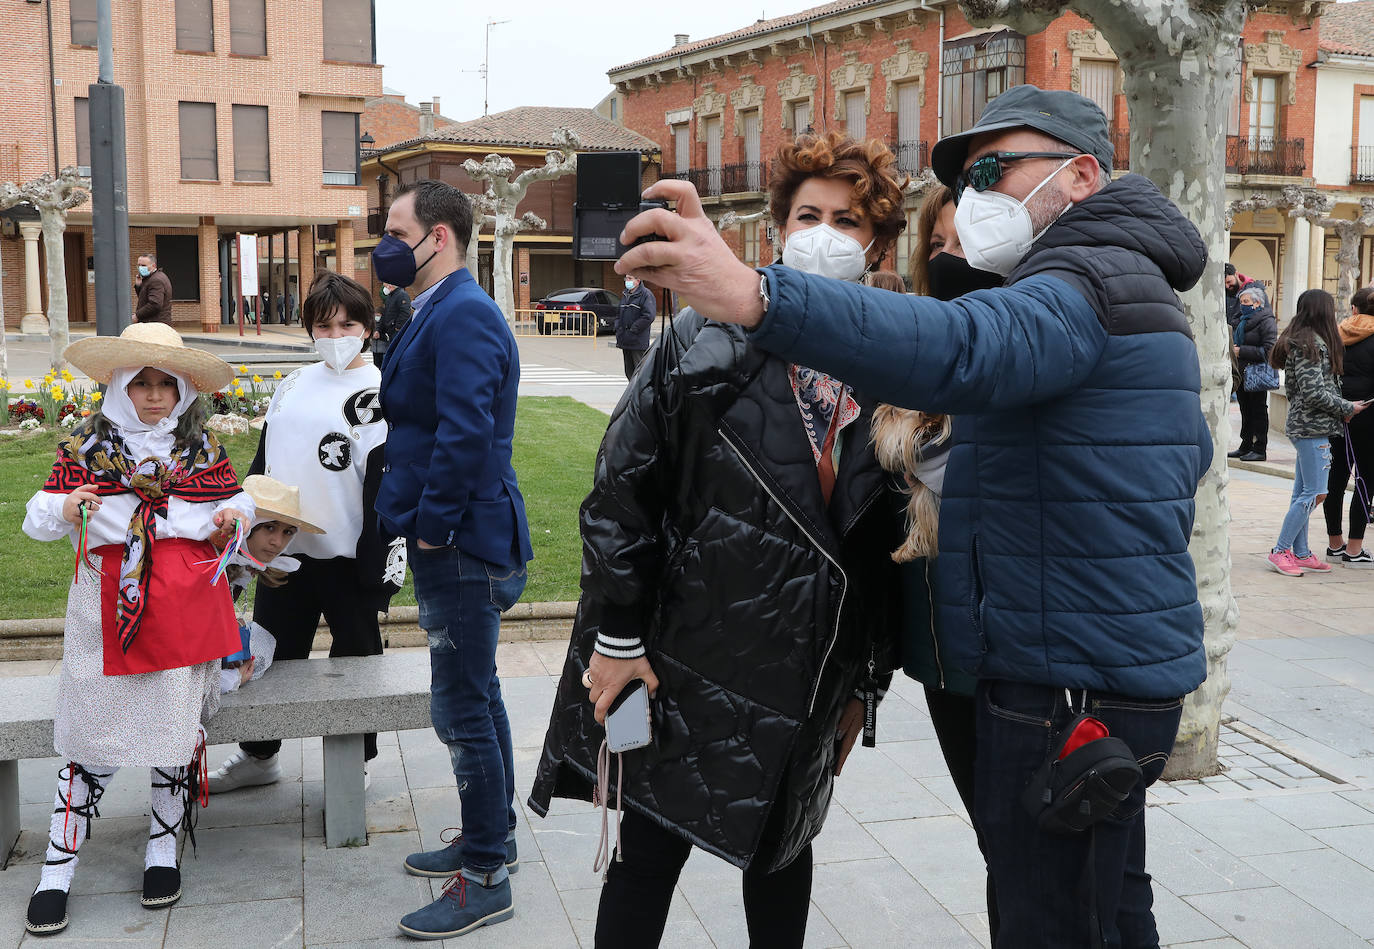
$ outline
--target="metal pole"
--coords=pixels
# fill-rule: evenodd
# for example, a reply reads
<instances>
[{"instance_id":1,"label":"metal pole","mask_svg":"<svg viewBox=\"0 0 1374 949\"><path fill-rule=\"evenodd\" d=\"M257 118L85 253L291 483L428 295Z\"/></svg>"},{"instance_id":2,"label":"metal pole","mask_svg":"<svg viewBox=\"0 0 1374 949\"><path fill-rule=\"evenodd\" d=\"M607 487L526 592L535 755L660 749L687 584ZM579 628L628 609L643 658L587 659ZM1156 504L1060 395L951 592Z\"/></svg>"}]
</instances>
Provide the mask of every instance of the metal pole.
<instances>
[{"instance_id":1,"label":"metal pole","mask_svg":"<svg viewBox=\"0 0 1374 949\"><path fill-rule=\"evenodd\" d=\"M486 26L484 56L482 71L484 83L484 116L489 113L489 49L491 29L495 26L511 22L510 20L500 21L488 20Z\"/></svg>"},{"instance_id":2,"label":"metal pole","mask_svg":"<svg viewBox=\"0 0 1374 949\"><path fill-rule=\"evenodd\" d=\"M96 277L96 322L98 335L117 335L132 319L132 292L130 272L124 90L114 82L111 0L97 0L99 73L98 82L88 87L91 153L93 248Z\"/></svg>"}]
</instances>

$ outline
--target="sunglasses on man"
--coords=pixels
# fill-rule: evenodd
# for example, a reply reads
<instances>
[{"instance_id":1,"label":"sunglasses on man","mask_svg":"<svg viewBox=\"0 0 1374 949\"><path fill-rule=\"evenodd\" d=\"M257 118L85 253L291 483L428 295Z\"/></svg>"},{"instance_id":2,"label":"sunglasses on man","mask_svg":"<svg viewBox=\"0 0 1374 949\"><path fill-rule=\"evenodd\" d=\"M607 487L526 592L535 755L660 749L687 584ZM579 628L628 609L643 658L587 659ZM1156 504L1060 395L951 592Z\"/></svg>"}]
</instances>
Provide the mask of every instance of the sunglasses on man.
<instances>
[{"instance_id":1,"label":"sunglasses on man","mask_svg":"<svg viewBox=\"0 0 1374 949\"><path fill-rule=\"evenodd\" d=\"M1031 159L1068 159L1078 157L1081 153L1053 152L1013 152L1007 151L989 153L979 157L969 167L957 176L953 193L953 199L956 206L965 187L971 187L977 192L983 192L994 186L1006 173L1004 166L1016 161Z\"/></svg>"}]
</instances>

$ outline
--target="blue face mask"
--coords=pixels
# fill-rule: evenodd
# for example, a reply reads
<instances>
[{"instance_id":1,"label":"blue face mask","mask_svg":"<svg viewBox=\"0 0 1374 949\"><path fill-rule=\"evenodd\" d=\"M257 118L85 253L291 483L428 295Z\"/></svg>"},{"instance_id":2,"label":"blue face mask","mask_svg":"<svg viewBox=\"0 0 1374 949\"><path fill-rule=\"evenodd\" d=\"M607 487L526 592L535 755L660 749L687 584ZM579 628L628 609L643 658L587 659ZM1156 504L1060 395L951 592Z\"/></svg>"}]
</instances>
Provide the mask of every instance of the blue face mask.
<instances>
[{"instance_id":1,"label":"blue face mask","mask_svg":"<svg viewBox=\"0 0 1374 949\"><path fill-rule=\"evenodd\" d=\"M145 277L149 276L151 272L150 268L145 265L139 265L137 269L140 276Z\"/></svg>"},{"instance_id":2,"label":"blue face mask","mask_svg":"<svg viewBox=\"0 0 1374 949\"><path fill-rule=\"evenodd\" d=\"M373 250L372 259L375 273L380 281L401 287L408 287L415 283L417 273L433 259L437 252L432 253L423 264L416 264L414 252L432 234L432 230L413 247L393 235L384 235Z\"/></svg>"}]
</instances>

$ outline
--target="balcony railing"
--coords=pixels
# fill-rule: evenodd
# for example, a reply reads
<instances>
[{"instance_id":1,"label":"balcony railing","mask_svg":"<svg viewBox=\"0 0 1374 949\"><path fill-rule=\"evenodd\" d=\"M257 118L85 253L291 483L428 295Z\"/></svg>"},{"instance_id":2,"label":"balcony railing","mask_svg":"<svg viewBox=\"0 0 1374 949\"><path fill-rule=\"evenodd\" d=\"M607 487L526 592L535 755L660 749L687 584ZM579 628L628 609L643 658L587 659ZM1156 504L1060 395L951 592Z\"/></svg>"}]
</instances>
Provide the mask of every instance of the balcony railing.
<instances>
[{"instance_id":1,"label":"balcony railing","mask_svg":"<svg viewBox=\"0 0 1374 949\"><path fill-rule=\"evenodd\" d=\"M722 192L722 168L692 168L685 171L675 172L663 175L666 178L672 178L689 181L694 187L698 194L704 196L719 196Z\"/></svg>"},{"instance_id":2,"label":"balcony railing","mask_svg":"<svg viewBox=\"0 0 1374 949\"><path fill-rule=\"evenodd\" d=\"M1352 160L1351 183L1374 183L1374 145L1357 145L1352 147Z\"/></svg>"},{"instance_id":3,"label":"balcony railing","mask_svg":"<svg viewBox=\"0 0 1374 949\"><path fill-rule=\"evenodd\" d=\"M380 237L385 223L382 209L378 208L369 208L366 220L367 224L367 233L369 237Z\"/></svg>"},{"instance_id":4,"label":"balcony railing","mask_svg":"<svg viewBox=\"0 0 1374 949\"><path fill-rule=\"evenodd\" d=\"M1302 177L1306 173L1305 140L1300 138L1294 139L1248 138L1240 136L1228 136L1226 147L1226 169L1230 174Z\"/></svg>"},{"instance_id":5,"label":"balcony railing","mask_svg":"<svg viewBox=\"0 0 1374 949\"><path fill-rule=\"evenodd\" d=\"M929 167L929 149L927 141L899 141L892 148L897 160L897 169L900 173L910 175L918 175L924 168Z\"/></svg>"},{"instance_id":6,"label":"balcony railing","mask_svg":"<svg viewBox=\"0 0 1374 949\"><path fill-rule=\"evenodd\" d=\"M720 170L723 193L731 194L747 192L762 192L767 186L768 165L763 162L755 161L726 165Z\"/></svg>"}]
</instances>

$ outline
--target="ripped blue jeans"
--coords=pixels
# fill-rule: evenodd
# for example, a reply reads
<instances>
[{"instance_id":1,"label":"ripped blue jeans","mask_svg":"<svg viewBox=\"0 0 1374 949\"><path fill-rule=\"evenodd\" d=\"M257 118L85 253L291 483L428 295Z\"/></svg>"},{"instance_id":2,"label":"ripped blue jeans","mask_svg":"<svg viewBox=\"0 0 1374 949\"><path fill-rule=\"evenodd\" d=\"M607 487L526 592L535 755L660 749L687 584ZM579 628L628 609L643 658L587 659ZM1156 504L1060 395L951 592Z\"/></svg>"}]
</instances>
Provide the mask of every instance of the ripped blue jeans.
<instances>
[{"instance_id":1,"label":"ripped blue jeans","mask_svg":"<svg viewBox=\"0 0 1374 949\"><path fill-rule=\"evenodd\" d=\"M1326 493L1331 460L1331 448L1328 437L1292 439L1296 454L1295 477L1290 507L1284 519L1273 552L1289 550L1299 559L1309 556L1311 552L1308 542L1308 521L1319 496Z\"/></svg>"},{"instance_id":2,"label":"ripped blue jeans","mask_svg":"<svg viewBox=\"0 0 1374 949\"><path fill-rule=\"evenodd\" d=\"M519 600L527 579L525 565L502 567L453 548L420 549L413 539L407 544L421 626L428 635L431 659L431 719L438 737L448 747L459 792L466 869L504 878L507 833L515 827L513 755L511 733L495 663L501 613Z\"/></svg>"}]
</instances>

